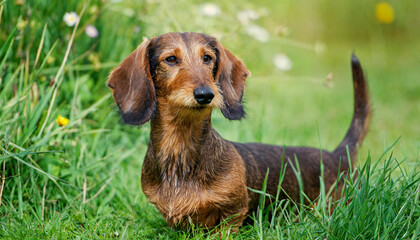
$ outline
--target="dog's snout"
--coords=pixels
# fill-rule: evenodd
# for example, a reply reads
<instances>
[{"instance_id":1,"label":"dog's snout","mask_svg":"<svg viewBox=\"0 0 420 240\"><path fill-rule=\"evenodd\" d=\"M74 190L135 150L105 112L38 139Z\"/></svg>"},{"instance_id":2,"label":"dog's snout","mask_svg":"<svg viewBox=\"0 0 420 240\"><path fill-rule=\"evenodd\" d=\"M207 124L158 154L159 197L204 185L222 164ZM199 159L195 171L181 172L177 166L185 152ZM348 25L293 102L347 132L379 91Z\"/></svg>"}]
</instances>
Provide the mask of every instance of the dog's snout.
<instances>
[{"instance_id":1,"label":"dog's snout","mask_svg":"<svg viewBox=\"0 0 420 240\"><path fill-rule=\"evenodd\" d=\"M209 87L199 87L194 90L194 96L197 102L202 105L209 104L212 100L214 98L214 94L213 90Z\"/></svg>"}]
</instances>

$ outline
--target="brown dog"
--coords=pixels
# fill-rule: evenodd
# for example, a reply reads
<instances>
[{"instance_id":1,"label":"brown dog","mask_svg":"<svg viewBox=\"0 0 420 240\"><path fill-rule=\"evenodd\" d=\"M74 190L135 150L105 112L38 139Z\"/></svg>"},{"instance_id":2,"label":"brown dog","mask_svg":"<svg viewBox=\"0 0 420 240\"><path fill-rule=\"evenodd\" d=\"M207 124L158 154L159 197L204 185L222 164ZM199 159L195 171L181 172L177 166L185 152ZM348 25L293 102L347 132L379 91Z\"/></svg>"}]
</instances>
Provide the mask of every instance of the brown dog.
<instances>
[{"instance_id":1,"label":"brown dog","mask_svg":"<svg viewBox=\"0 0 420 240\"><path fill-rule=\"evenodd\" d=\"M242 144L225 140L211 127L211 113L214 108L220 108L224 116L231 120L241 119L245 113L241 103L246 79L249 73L245 65L214 38L204 34L194 33L167 33L144 42L111 73L107 84L112 89L114 98L120 110L125 123L139 125L151 121L150 139L142 170L142 188L145 194L165 218L169 225L181 225L192 224L207 227L216 226L230 216L229 224L241 225L245 217L258 206L258 195L246 188L261 189L266 173L269 168L267 192L276 195L283 154L288 165L281 188L293 199L299 199L299 189L296 176L290 166L297 159L301 168L304 192L311 199L315 199L319 194L320 186L319 177L321 173L320 167L321 149L304 147L284 147L254 143ZM346 147L351 158L355 161L357 154L357 145L361 143L369 127L370 104L366 83L359 61L353 55L352 64L355 94L355 104L353 120L345 138L333 152L322 151L322 158L325 168L324 177L327 190L335 183L341 162L341 171L349 170ZM280 196L286 198L283 191Z\"/></svg>"}]
</instances>

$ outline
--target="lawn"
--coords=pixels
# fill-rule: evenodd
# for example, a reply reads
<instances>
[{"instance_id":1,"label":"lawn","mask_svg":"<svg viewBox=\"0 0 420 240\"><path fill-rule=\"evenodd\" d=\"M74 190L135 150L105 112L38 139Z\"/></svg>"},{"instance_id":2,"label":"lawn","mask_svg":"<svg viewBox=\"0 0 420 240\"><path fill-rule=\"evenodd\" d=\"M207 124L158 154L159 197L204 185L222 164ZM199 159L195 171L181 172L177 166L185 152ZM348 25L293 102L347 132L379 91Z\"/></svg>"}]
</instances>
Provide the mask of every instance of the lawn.
<instances>
[{"instance_id":1,"label":"lawn","mask_svg":"<svg viewBox=\"0 0 420 240\"><path fill-rule=\"evenodd\" d=\"M239 121L228 121L217 109L212 116L213 126L226 139L242 142L261 142L282 145L304 145L333 150L344 136L350 123L353 109L353 89L351 80L350 57L353 52L359 57L367 77L374 110L370 130L359 152L357 167L359 174L351 173L353 180L347 183L346 196L336 204L333 212L326 209L330 202L327 188L316 202L304 205L288 200L279 200L269 208L279 213L272 217L262 208L255 216L255 223L241 228L239 232L230 234L232 239L420 239L420 53L420 2L389 0L387 5L377 5L380 1L268 1L177 1L156 0L136 1L100 0L82 1L0 0L0 239L218 239L219 235L210 234L199 228L183 231L168 227L161 215L146 199L140 187L141 168L148 141L150 125L135 127L122 124L109 90L105 84L110 70L115 67L146 38L173 31L188 31L203 32L217 37L226 47L243 60L253 75L248 79L245 95L246 119Z\"/></svg>"}]
</instances>

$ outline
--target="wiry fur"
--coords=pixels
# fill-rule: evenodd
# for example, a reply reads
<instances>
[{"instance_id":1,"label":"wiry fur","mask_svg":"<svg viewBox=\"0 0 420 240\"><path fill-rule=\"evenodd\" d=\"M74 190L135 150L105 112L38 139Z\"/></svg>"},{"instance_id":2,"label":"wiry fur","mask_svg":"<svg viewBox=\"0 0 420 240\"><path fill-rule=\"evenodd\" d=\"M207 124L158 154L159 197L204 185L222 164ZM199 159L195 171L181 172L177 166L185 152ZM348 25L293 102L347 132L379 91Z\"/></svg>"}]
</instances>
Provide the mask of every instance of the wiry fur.
<instances>
[{"instance_id":1,"label":"wiry fur","mask_svg":"<svg viewBox=\"0 0 420 240\"><path fill-rule=\"evenodd\" d=\"M167 33L145 42L111 73L108 84L121 111L123 120L130 124L142 124L151 120L150 140L142 171L142 189L146 195L162 214L170 226L191 224L212 227L217 225L230 216L228 224L240 226L248 213L257 209L259 196L255 193L247 190L247 186L254 189L261 189L266 172L269 168L267 192L276 195L279 176L282 168L282 157L287 166L282 187L293 200L299 198L299 189L296 177L290 166L298 159L301 168L304 191L310 199L315 199L319 193L319 185L321 151L315 148L301 147L285 147L253 143L242 144L226 141L211 127L211 113L213 108L220 108L226 118L233 120L242 118L245 114L242 104L242 97L245 86L245 80L249 74L244 64L212 37L196 33ZM336 182L339 164L341 160L341 172L349 169L346 151L348 146L352 164L357 157L357 145L361 144L369 126L370 102L366 82L360 64L354 55L352 61L355 95L355 110L352 123L345 138L333 152L322 151L322 158L325 168L324 177L327 190ZM199 87L211 88L215 95L210 104L200 105L192 93ZM176 64L170 64L165 60L170 56L176 56L177 60ZM211 62L203 62L203 55L211 56ZM287 197L283 191L281 197Z\"/></svg>"}]
</instances>

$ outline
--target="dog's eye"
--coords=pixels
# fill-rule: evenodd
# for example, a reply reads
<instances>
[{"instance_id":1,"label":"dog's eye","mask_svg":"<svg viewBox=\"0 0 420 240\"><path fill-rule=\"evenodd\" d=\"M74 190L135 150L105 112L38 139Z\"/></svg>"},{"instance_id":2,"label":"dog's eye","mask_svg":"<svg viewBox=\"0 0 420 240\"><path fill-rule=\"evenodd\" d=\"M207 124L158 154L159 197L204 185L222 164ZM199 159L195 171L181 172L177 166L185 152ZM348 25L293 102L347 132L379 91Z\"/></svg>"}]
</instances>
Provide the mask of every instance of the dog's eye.
<instances>
[{"instance_id":1,"label":"dog's eye","mask_svg":"<svg viewBox=\"0 0 420 240\"><path fill-rule=\"evenodd\" d=\"M170 64L176 64L177 62L177 58L174 56L170 56L166 58L165 61Z\"/></svg>"},{"instance_id":2,"label":"dog's eye","mask_svg":"<svg viewBox=\"0 0 420 240\"><path fill-rule=\"evenodd\" d=\"M212 57L208 55L204 55L203 59L204 63L209 63L212 59Z\"/></svg>"}]
</instances>

